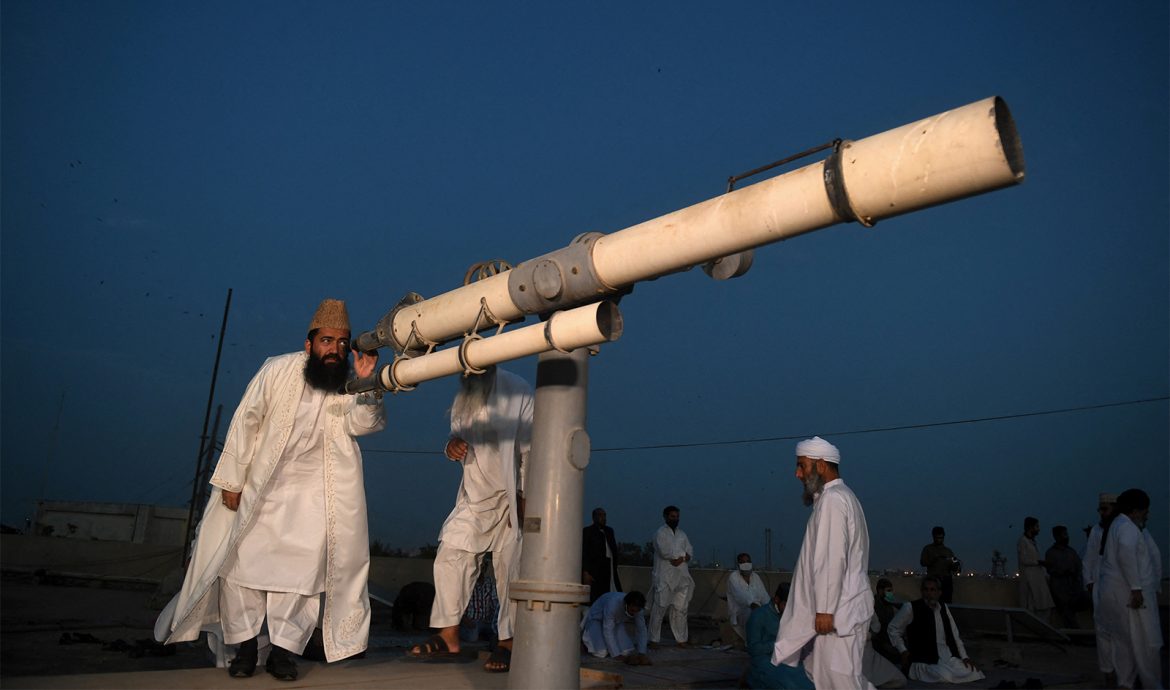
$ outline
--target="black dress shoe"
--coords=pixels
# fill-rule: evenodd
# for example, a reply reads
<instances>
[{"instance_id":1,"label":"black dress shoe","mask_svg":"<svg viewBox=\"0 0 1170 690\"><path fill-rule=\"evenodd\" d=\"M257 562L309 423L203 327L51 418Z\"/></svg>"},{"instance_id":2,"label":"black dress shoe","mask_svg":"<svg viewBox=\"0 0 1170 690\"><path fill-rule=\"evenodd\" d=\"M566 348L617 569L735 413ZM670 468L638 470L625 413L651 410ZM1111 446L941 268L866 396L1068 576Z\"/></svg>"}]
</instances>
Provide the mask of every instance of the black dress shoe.
<instances>
[{"instance_id":1,"label":"black dress shoe","mask_svg":"<svg viewBox=\"0 0 1170 690\"><path fill-rule=\"evenodd\" d=\"M257 663L258 646L257 639L255 637L240 644L236 656L229 664L228 671L230 676L238 678L251 677L255 670Z\"/></svg>"},{"instance_id":2,"label":"black dress shoe","mask_svg":"<svg viewBox=\"0 0 1170 690\"><path fill-rule=\"evenodd\" d=\"M273 644L266 663L266 669L274 678L284 681L289 681L296 680L298 673L297 668L290 652Z\"/></svg>"}]
</instances>

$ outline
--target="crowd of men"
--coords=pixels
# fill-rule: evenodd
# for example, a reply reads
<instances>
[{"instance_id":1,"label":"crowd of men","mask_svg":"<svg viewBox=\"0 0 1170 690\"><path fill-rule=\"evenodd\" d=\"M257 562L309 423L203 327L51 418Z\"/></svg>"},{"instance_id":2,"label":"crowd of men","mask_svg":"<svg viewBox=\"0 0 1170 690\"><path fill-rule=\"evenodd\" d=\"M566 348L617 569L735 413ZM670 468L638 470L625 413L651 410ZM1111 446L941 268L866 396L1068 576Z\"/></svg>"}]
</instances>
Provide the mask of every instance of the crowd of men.
<instances>
[{"instance_id":1,"label":"crowd of men","mask_svg":"<svg viewBox=\"0 0 1170 690\"><path fill-rule=\"evenodd\" d=\"M319 628L322 658L330 662L360 654L368 644L370 608L367 586L369 544L359 436L380 431L387 421L380 394L345 395L343 386L351 376L348 315L343 301L326 299L311 318L302 351L269 358L252 379L234 415L211 483L215 490L200 523L182 589L159 617L155 636L170 643L195 639L204 630L231 677L251 677L265 651L265 669L278 680L296 680L296 663ZM796 444L795 472L810 514L791 581L769 594L747 553L740 553L726 588L728 621L752 657L745 681L752 688L848 688L903 687L909 679L929 683L964 683L985 678L968 654L949 606L961 563L945 542L945 529L936 526L919 559L926 572L919 598L898 606L887 579L869 590L869 532L861 503L842 478L840 450L818 436ZM528 382L500 368L465 376L450 408L450 435L443 452L463 472L453 508L443 524L433 568L434 598L429 621L435 633L408 652L419 659L457 655L463 643L488 633L495 640L484 670L501 673L510 669L516 605L508 593L520 563L527 459L531 445L534 397ZM1076 626L1075 612L1091 598L1100 667L1111 687L1159 688L1161 635L1157 609L1162 557L1147 527L1150 498L1139 488L1100 496L1100 522L1090 530L1083 559L1069 544L1068 529L1058 525L1052 531L1054 542L1041 559L1039 519L1027 517L1017 546L1021 606L1046 622L1054 609L1060 626ZM662 510L663 525L653 534L653 564L649 594L622 589L616 538L602 507L582 533L582 583L590 589L590 605L581 620L582 649L593 655L647 665L667 619L677 647L689 646L688 614L695 587L689 568L695 550L680 524L681 509L671 504ZM367 377L376 369L377 353L353 352L352 376ZM225 645L236 646L235 656L227 661Z\"/></svg>"}]
</instances>

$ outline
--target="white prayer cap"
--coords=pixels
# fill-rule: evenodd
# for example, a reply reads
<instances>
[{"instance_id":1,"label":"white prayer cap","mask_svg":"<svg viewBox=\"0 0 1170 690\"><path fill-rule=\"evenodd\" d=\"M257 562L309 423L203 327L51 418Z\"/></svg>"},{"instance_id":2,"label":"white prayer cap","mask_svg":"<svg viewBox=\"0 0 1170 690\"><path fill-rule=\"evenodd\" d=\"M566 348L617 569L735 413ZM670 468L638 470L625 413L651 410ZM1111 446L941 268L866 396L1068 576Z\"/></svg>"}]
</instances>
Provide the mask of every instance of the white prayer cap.
<instances>
[{"instance_id":1,"label":"white prayer cap","mask_svg":"<svg viewBox=\"0 0 1170 690\"><path fill-rule=\"evenodd\" d=\"M1104 504L1116 504L1117 502L1118 495L1113 493L1099 493L1099 503Z\"/></svg>"},{"instance_id":2,"label":"white prayer cap","mask_svg":"<svg viewBox=\"0 0 1170 690\"><path fill-rule=\"evenodd\" d=\"M796 455L799 457L806 457L816 459L820 459L837 464L840 464L840 453L837 447L825 440L819 437L813 437L813 438L802 441L796 445Z\"/></svg>"}]
</instances>

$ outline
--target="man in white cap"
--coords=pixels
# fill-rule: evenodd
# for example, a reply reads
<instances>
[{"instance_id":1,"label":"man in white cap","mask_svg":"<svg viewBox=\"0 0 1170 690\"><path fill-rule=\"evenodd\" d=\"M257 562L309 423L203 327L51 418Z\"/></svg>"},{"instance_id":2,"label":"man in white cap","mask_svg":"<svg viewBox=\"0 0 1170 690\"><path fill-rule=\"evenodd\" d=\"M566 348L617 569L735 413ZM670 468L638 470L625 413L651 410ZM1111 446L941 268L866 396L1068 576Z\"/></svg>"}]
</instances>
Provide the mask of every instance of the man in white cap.
<instances>
[{"instance_id":1,"label":"man in white cap","mask_svg":"<svg viewBox=\"0 0 1170 690\"><path fill-rule=\"evenodd\" d=\"M1082 579L1092 601L1094 612L1099 608L1099 589L1095 587L1100 577L1100 551L1103 528L1108 525L1117 501L1117 494L1101 492L1099 496L1097 512L1100 520L1089 530L1085 550L1082 556ZM1095 626L1096 645L1099 668L1105 676L1104 687L1116 687L1116 682L1111 641L1109 637L1100 626Z\"/></svg>"},{"instance_id":2,"label":"man in white cap","mask_svg":"<svg viewBox=\"0 0 1170 690\"><path fill-rule=\"evenodd\" d=\"M873 599L867 574L869 542L866 520L858 499L840 478L840 452L835 446L818 436L799 443L796 448L796 478L802 482L804 503L813 507L793 576L789 603L784 611L772 658L773 663L799 667L802 651L810 640L814 641L811 654L805 663L817 688L855 688L872 690L873 686L863 675L863 656L868 626L873 613Z\"/></svg>"},{"instance_id":3,"label":"man in white cap","mask_svg":"<svg viewBox=\"0 0 1170 690\"><path fill-rule=\"evenodd\" d=\"M382 430L386 421L380 394L346 395L340 391L349 376L349 318L343 301L327 299L321 303L309 325L303 351L270 357L250 382L232 420L218 464L210 481L214 488L201 522L183 587L156 624L156 634L171 643L196 639L202 629L222 628L223 642L240 646L228 669L231 677L251 677L257 663L258 637L265 619L272 646L266 668L277 680L295 680L298 672L290 655L302 653L320 618L326 659L332 662L366 650L371 615L367 587L369 544L361 455L355 437ZM373 374L378 355L355 353L353 370L358 377Z\"/></svg>"}]
</instances>

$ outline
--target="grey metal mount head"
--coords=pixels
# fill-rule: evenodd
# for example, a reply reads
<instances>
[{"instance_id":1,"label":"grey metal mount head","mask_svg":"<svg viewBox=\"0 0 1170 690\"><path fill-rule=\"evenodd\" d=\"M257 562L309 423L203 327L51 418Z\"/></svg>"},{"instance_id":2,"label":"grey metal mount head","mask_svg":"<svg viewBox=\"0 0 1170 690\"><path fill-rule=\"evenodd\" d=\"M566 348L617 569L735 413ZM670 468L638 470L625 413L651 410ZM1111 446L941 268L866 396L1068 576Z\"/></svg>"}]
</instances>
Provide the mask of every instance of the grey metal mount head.
<instances>
[{"instance_id":1,"label":"grey metal mount head","mask_svg":"<svg viewBox=\"0 0 1170 690\"><path fill-rule=\"evenodd\" d=\"M546 313L570 306L588 303L617 292L615 288L604 284L597 275L592 254L594 243L605 234L598 232L588 232L578 236L567 246L518 265L509 272L508 285L509 296L517 307L524 313Z\"/></svg>"}]
</instances>

